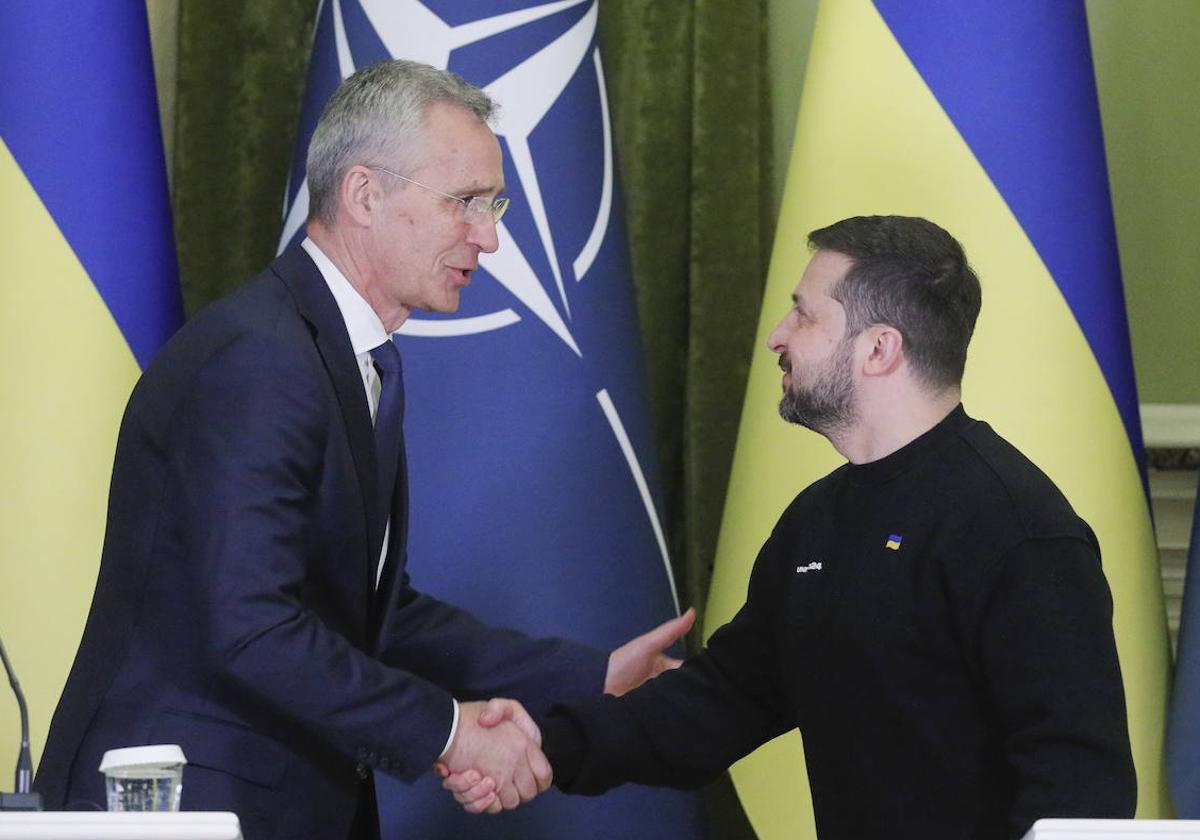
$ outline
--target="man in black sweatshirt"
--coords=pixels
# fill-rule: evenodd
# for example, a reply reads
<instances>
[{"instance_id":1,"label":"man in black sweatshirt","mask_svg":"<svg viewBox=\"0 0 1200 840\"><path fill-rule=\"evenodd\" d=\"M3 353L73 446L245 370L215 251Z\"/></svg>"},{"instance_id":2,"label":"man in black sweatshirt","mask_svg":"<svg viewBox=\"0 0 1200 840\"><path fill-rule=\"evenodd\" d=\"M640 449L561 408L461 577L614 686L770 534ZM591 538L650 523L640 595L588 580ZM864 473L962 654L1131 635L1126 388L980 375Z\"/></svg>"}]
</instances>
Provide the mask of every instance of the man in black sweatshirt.
<instances>
[{"instance_id":1,"label":"man in black sweatshirt","mask_svg":"<svg viewBox=\"0 0 1200 840\"><path fill-rule=\"evenodd\" d=\"M1020 837L1040 817L1130 817L1137 796L1121 678L1111 623L1112 605L1094 534L1049 479L1027 458L961 407L960 383L981 297L979 284L957 240L926 219L858 216L809 234L815 254L796 288L793 305L768 339L783 371L782 417L826 436L850 462L807 488L786 509L755 562L745 606L684 666L621 698L590 698L557 707L542 721L543 746L560 789L595 794L625 781L682 787L701 785L764 742L795 726L803 736L818 833L823 838L920 838L924 840ZM461 774L446 782L470 811L492 807L489 780Z\"/></svg>"}]
</instances>

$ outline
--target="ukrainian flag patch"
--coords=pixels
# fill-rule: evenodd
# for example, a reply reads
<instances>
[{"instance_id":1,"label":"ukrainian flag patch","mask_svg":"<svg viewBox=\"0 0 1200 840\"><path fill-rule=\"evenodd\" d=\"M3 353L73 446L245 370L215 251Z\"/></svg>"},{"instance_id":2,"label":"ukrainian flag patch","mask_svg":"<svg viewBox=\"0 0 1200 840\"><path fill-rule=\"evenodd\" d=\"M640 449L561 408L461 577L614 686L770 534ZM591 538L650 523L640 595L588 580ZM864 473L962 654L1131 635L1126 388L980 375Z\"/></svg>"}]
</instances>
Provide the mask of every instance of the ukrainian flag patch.
<instances>
[{"instance_id":1,"label":"ukrainian flag patch","mask_svg":"<svg viewBox=\"0 0 1200 840\"><path fill-rule=\"evenodd\" d=\"M903 535L890 534L885 543L885 548L896 551L900 549L903 538Z\"/></svg>"}]
</instances>

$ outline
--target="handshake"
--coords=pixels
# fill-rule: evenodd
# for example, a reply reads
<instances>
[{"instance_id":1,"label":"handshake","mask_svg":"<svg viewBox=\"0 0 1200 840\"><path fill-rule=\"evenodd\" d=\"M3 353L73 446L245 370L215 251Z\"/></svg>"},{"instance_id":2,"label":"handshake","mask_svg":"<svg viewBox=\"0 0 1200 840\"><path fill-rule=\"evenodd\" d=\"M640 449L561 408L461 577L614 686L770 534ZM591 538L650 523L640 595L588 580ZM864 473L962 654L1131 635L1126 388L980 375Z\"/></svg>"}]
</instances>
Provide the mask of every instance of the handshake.
<instances>
[{"instance_id":1,"label":"handshake","mask_svg":"<svg viewBox=\"0 0 1200 840\"><path fill-rule=\"evenodd\" d=\"M458 727L451 744L434 766L434 771L443 778L443 785L469 813L497 813L515 808L545 791L552 782L552 769L541 748L541 732L519 701L506 699L493 699L486 702L460 702ZM695 619L695 611L691 610L630 641L610 653L604 688L604 693L620 696L662 672L679 666L681 662L661 653L664 649L688 632Z\"/></svg>"},{"instance_id":2,"label":"handshake","mask_svg":"<svg viewBox=\"0 0 1200 840\"><path fill-rule=\"evenodd\" d=\"M458 728L451 746L435 765L434 770L443 777L443 785L469 813L499 813L529 801L549 787L552 779L552 769L541 749L541 735L537 726L521 704L514 700L494 699L488 702L460 702Z\"/></svg>"}]
</instances>

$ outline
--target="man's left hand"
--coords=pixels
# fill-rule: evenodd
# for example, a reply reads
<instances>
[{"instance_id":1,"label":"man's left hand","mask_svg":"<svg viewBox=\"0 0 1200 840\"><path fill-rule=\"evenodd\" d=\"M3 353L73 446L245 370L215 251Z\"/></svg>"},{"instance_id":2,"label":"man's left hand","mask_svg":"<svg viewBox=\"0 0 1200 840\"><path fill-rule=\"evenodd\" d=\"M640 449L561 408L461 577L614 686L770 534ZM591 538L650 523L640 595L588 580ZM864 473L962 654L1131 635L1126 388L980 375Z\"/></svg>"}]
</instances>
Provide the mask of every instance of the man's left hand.
<instances>
[{"instance_id":1,"label":"man's left hand","mask_svg":"<svg viewBox=\"0 0 1200 840\"><path fill-rule=\"evenodd\" d=\"M637 687L647 680L663 672L681 666L681 660L666 656L661 652L690 631L696 616L694 608L690 608L682 615L664 623L642 635L636 637L612 652L609 657L604 689L605 694L620 696Z\"/></svg>"}]
</instances>

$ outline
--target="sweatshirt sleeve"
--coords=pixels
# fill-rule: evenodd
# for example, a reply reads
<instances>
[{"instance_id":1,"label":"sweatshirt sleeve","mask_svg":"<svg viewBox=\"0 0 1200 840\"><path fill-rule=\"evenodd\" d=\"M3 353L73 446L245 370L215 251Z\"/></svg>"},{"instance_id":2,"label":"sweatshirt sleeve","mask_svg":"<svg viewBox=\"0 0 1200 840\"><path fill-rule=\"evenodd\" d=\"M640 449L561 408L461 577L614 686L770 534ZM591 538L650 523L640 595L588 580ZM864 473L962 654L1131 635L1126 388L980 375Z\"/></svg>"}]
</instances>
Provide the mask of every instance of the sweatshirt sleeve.
<instances>
[{"instance_id":1,"label":"sweatshirt sleeve","mask_svg":"<svg viewBox=\"0 0 1200 840\"><path fill-rule=\"evenodd\" d=\"M542 722L543 748L554 769L556 785L570 793L598 794L624 782L681 788L700 787L756 747L795 725L779 685L775 618L772 613L775 572L770 540L756 561L747 601L733 619L713 635L706 649L686 661L681 668L663 674L623 697L599 696L554 706Z\"/></svg>"},{"instance_id":2,"label":"sweatshirt sleeve","mask_svg":"<svg viewBox=\"0 0 1200 840\"><path fill-rule=\"evenodd\" d=\"M1010 836L1020 838L1036 819L1044 817L1130 818L1136 807L1136 782L1129 742L1124 694L1112 625L1112 600L1094 543L1073 536L1024 540L998 560L985 577L979 600L977 648L981 671L1003 729L1004 749L1015 786L1009 821Z\"/></svg>"}]
</instances>

